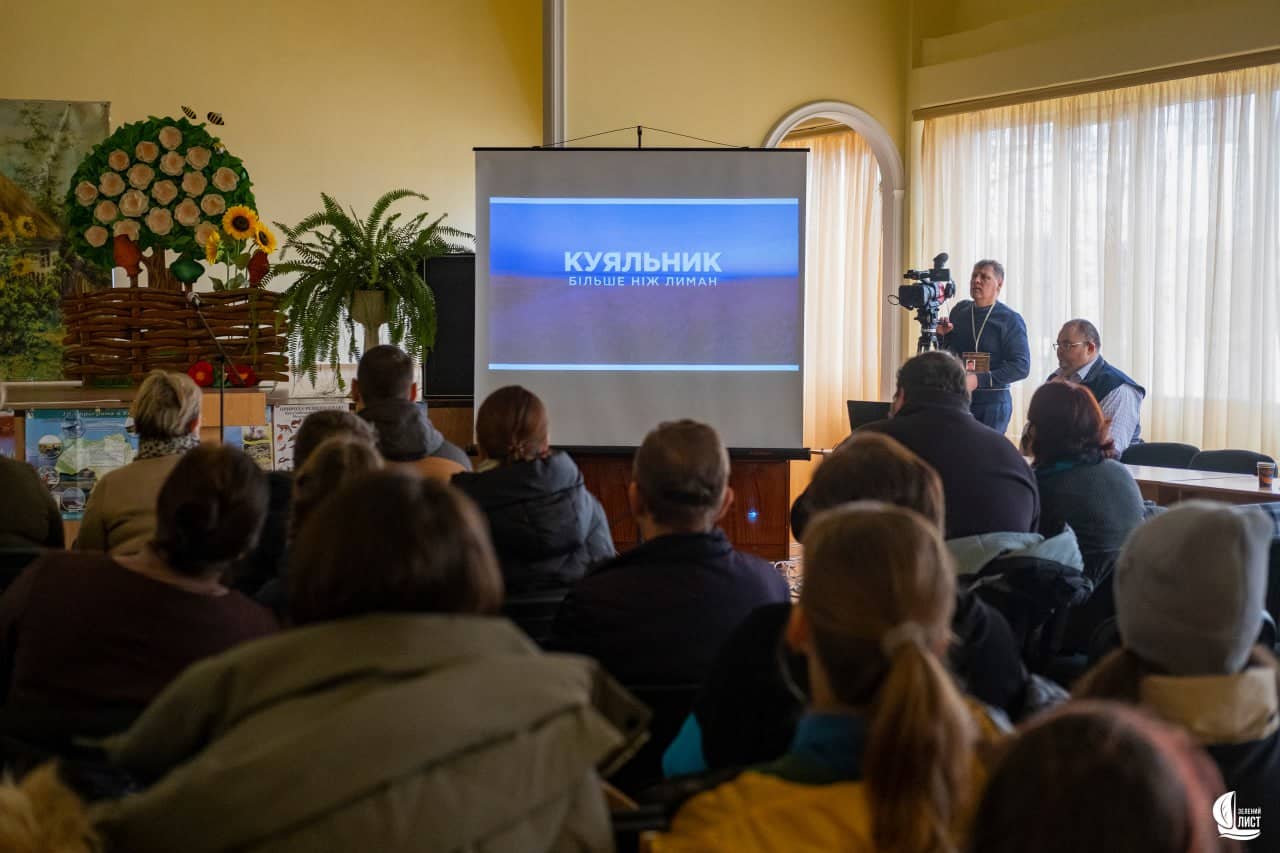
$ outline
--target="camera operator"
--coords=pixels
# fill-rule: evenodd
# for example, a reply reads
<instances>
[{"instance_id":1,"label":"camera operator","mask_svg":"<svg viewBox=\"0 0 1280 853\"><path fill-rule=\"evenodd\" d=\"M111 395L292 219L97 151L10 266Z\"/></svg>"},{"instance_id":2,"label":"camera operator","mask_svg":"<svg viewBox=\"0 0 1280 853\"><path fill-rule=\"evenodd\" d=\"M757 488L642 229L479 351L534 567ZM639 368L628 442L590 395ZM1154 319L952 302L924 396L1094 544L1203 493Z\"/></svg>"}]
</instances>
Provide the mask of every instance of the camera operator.
<instances>
[{"instance_id":1,"label":"camera operator","mask_svg":"<svg viewBox=\"0 0 1280 853\"><path fill-rule=\"evenodd\" d=\"M1011 383L1024 379L1029 375L1030 357L1026 326L1022 316L996 300L1004 283L1004 268L998 261L984 259L975 264L970 281L971 301L962 301L953 308L948 319L940 320L937 328L940 346L958 356L965 363L967 385L972 393L971 412L977 420L1001 433L1006 432L1012 413Z\"/></svg>"}]
</instances>

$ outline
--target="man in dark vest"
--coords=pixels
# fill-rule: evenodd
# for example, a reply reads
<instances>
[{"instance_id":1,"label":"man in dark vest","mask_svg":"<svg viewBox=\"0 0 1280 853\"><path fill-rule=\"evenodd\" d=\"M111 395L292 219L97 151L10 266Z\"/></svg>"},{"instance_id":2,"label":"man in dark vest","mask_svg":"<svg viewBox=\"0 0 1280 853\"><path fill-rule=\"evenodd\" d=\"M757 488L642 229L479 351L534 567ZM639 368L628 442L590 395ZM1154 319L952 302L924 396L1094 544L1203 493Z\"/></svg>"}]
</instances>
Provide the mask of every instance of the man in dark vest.
<instances>
[{"instance_id":1,"label":"man in dark vest","mask_svg":"<svg viewBox=\"0 0 1280 853\"><path fill-rule=\"evenodd\" d=\"M1060 367L1048 379L1063 378L1083 384L1097 400L1110 427L1110 436L1117 452L1122 454L1129 445L1140 442L1140 406L1146 392L1136 381L1107 362L1100 354L1100 336L1094 324L1084 319L1072 319L1065 324L1058 334L1055 347Z\"/></svg>"}]
</instances>

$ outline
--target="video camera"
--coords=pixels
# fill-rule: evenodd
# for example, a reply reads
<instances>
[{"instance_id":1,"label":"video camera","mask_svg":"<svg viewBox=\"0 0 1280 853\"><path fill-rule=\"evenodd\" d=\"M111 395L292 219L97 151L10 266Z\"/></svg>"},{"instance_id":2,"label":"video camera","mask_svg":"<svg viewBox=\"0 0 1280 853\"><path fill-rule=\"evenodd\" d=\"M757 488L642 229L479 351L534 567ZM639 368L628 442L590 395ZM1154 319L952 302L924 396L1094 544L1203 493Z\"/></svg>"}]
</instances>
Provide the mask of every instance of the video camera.
<instances>
[{"instance_id":1,"label":"video camera","mask_svg":"<svg viewBox=\"0 0 1280 853\"><path fill-rule=\"evenodd\" d=\"M907 270L902 277L917 283L900 285L896 297L890 294L889 303L917 312L916 319L921 325L922 330L918 345L918 353L937 349L936 329L942 303L956 295L956 286L951 277L950 270L945 267L949 257L948 253L941 253L933 258L933 267L927 270Z\"/></svg>"}]
</instances>

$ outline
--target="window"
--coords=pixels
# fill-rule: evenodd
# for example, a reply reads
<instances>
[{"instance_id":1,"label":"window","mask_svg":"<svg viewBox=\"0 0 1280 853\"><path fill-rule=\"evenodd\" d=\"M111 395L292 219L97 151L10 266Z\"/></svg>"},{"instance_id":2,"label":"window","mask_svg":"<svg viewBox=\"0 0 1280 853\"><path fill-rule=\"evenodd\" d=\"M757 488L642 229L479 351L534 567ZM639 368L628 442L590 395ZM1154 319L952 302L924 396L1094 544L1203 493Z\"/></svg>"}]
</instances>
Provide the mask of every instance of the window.
<instances>
[{"instance_id":1,"label":"window","mask_svg":"<svg viewBox=\"0 0 1280 853\"><path fill-rule=\"evenodd\" d=\"M1185 441L1206 448L1237 447L1280 455L1280 286L1269 265L1280 240L1280 65L1271 65L925 120L920 151L921 238L927 254L948 250L958 278L976 258L995 257L1005 264L1008 278L1001 298L1026 318L1031 340L1032 375L1014 390L1014 431L1019 430L1030 393L1057 366L1049 346L1063 322L1076 316L1093 320L1102 334L1104 356L1147 387L1142 432L1147 440Z\"/></svg>"}]
</instances>

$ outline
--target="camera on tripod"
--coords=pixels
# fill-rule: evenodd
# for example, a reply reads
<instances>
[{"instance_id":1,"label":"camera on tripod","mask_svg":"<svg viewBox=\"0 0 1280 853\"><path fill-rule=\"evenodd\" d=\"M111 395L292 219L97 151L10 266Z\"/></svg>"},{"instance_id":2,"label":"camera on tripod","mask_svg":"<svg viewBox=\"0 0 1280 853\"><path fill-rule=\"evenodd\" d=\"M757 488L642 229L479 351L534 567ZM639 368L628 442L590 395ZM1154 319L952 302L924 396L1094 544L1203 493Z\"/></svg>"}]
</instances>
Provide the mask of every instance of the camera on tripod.
<instances>
[{"instance_id":1,"label":"camera on tripod","mask_svg":"<svg viewBox=\"0 0 1280 853\"><path fill-rule=\"evenodd\" d=\"M933 258L933 266L926 270L907 270L902 277L916 283L899 285L897 296L889 295L888 302L916 312L916 318L922 329L917 352L923 352L939 348L936 332L940 309L943 302L955 296L956 286L946 265L949 257L948 253L941 253Z\"/></svg>"},{"instance_id":2,"label":"camera on tripod","mask_svg":"<svg viewBox=\"0 0 1280 853\"><path fill-rule=\"evenodd\" d=\"M907 270L902 277L920 283L899 285L898 294L898 305L909 310L917 310L933 305L936 309L942 302L955 296L956 288L955 283L951 279L950 270L944 266L950 256L946 253L941 253L933 258L933 267L927 270Z\"/></svg>"}]
</instances>

